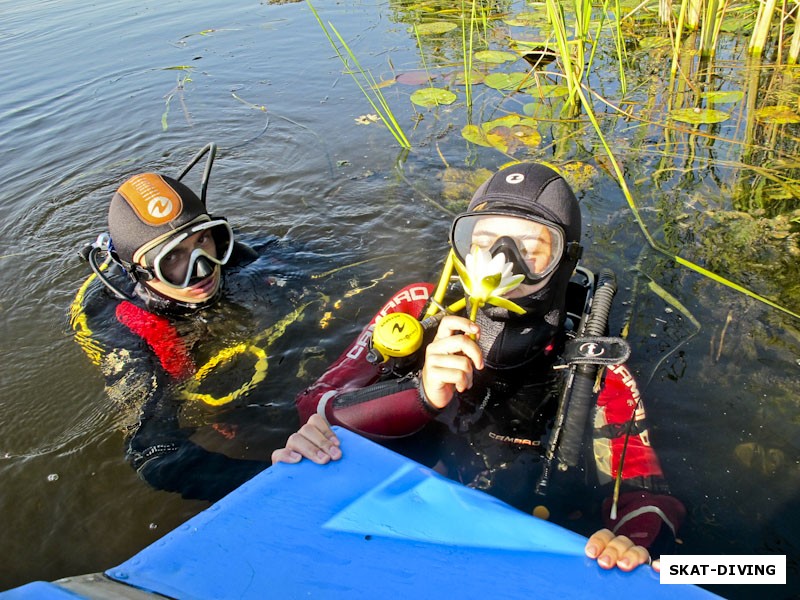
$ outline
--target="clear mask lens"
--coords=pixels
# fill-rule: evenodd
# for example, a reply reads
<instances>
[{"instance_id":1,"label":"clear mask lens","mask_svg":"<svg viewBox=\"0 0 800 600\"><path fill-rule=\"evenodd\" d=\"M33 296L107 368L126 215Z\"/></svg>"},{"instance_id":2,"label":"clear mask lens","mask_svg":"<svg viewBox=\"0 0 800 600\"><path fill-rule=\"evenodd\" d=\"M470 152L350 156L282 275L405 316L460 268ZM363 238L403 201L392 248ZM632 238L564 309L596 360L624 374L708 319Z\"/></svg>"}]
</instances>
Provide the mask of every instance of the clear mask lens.
<instances>
[{"instance_id":1,"label":"clear mask lens","mask_svg":"<svg viewBox=\"0 0 800 600\"><path fill-rule=\"evenodd\" d=\"M560 262L564 252L564 234L561 228L551 223L502 213L483 213L481 214L468 214L457 217L451 231L451 245L457 256L463 263L473 247L484 249L494 256L502 252L506 260L514 265L513 273L525 275L527 284L539 282L552 272Z\"/></svg>"},{"instance_id":2,"label":"clear mask lens","mask_svg":"<svg viewBox=\"0 0 800 600\"><path fill-rule=\"evenodd\" d=\"M211 275L216 265L223 265L227 263L233 251L233 233L227 221L219 219L197 224L183 231L163 244L146 253L147 266L151 265L156 277L168 286L178 289L185 288Z\"/></svg>"}]
</instances>

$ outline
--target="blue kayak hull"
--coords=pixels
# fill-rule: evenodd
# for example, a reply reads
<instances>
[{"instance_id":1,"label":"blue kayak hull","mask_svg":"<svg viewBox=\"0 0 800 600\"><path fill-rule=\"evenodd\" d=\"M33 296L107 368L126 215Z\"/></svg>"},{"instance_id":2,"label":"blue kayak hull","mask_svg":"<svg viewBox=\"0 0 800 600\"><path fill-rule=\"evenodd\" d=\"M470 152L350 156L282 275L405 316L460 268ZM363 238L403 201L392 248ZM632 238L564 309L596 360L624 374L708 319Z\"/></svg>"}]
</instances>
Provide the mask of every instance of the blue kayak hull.
<instances>
[{"instance_id":1,"label":"blue kayak hull","mask_svg":"<svg viewBox=\"0 0 800 600\"><path fill-rule=\"evenodd\" d=\"M716 598L712 593L690 585L659 585L658 574L646 566L629 573L603 570L584 555L585 538L553 524L522 513L492 497L449 480L416 463L345 430L339 430L344 458L322 467L305 460L296 465L275 465L125 562L105 573L110 580L138 590L180 599L345 598L371 598L410 594L417 598L441 598L446 595L474 598L502 597L507 599L618 597L665 598ZM0 598L63 598L59 584L34 583L0 594Z\"/></svg>"}]
</instances>

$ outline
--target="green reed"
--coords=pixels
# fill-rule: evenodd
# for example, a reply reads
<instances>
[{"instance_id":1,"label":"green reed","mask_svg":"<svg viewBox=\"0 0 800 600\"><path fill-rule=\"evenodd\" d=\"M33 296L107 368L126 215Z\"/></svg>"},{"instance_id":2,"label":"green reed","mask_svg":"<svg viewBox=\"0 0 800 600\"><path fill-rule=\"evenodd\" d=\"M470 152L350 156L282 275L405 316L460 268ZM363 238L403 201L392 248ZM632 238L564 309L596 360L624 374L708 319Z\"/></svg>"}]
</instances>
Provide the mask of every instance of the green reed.
<instances>
[{"instance_id":1,"label":"green reed","mask_svg":"<svg viewBox=\"0 0 800 600\"><path fill-rule=\"evenodd\" d=\"M369 71L364 69L346 42L332 24L328 21L328 26L336 37L347 55L346 57L339 48L311 2L307 1L309 7L326 36L329 42L347 71L356 83L361 91L381 120L403 149L409 150L411 145L393 113L377 82ZM358 78L355 71L350 66L351 61L362 79Z\"/></svg>"},{"instance_id":2,"label":"green reed","mask_svg":"<svg viewBox=\"0 0 800 600\"><path fill-rule=\"evenodd\" d=\"M716 282L746 295L751 298L770 306L800 320L800 315L777 303L707 269L674 253L657 242L650 232L642 218L634 197L627 184L624 173L601 128L592 106L581 85L575 90L582 104L582 107L590 121L607 156L628 205L645 239L650 247L661 254L670 258L676 263L692 270Z\"/></svg>"},{"instance_id":3,"label":"green reed","mask_svg":"<svg viewBox=\"0 0 800 600\"><path fill-rule=\"evenodd\" d=\"M579 111L579 106L577 90L589 76L594 58L599 47L611 0L604 0L597 26L591 32L591 19L593 8L592 0L572 0L571 7L574 18L571 29L568 25L562 0L546 0L547 15L555 41L556 49L562 69L562 74L568 87L568 96L563 111L569 116L576 116ZM617 57L619 82L622 93L626 91L625 60L626 53L621 27L621 9L618 0L613 0L615 15L613 37Z\"/></svg>"},{"instance_id":4,"label":"green reed","mask_svg":"<svg viewBox=\"0 0 800 600\"><path fill-rule=\"evenodd\" d=\"M472 108L472 78L474 37L476 14L476 2L473 0L470 4L470 11L469 18L466 17L465 4L465 0L461 1L461 18L462 50L465 92L466 103L468 114L471 114Z\"/></svg>"}]
</instances>

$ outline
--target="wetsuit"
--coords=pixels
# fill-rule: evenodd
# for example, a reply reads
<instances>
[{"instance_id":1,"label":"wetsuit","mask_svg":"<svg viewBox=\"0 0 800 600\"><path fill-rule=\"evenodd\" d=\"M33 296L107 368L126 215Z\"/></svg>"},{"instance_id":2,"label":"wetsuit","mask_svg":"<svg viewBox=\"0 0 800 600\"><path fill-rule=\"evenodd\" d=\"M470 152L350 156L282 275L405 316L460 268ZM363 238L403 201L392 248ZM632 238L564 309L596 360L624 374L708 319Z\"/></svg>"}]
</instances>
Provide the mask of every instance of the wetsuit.
<instances>
[{"instance_id":1,"label":"wetsuit","mask_svg":"<svg viewBox=\"0 0 800 600\"><path fill-rule=\"evenodd\" d=\"M302 268L291 264L297 249L285 250L275 238L249 247L239 243L223 272L222 298L207 308L175 314L168 303L160 304L157 297L135 293L133 283L116 267L109 268L108 277L127 290L133 299L117 300L95 279L86 283L73 306L71 320L77 341L103 373L109 398L116 404L126 435L126 459L142 478L156 488L181 493L184 497L215 501L270 465L269 455L296 426L296 417L290 402L281 411L270 402L259 404L251 385L264 377L256 371L266 368L268 347L295 318L299 318L308 300L304 297ZM252 420L259 420L271 442L264 445L256 460L223 453L243 427L253 427ZM207 376L199 371L213 356L224 356L226 349L233 349L239 359ZM252 339L258 322L274 327L240 353L235 349ZM217 408L187 396L189 392L225 403ZM205 436L201 446L194 439L199 432ZM245 393L230 395L236 388Z\"/></svg>"},{"instance_id":2,"label":"wetsuit","mask_svg":"<svg viewBox=\"0 0 800 600\"><path fill-rule=\"evenodd\" d=\"M553 370L566 336L564 329L541 327L540 352L517 369L487 368L475 372L472 389L457 394L447 407L440 411L427 402L419 380L425 345L433 339L435 327L426 333L424 347L402 365L372 365L366 358L371 333L377 317L401 310L419 318L434 286L422 283L409 286L394 295L322 377L296 397L302 423L317 411L330 422L365 435L436 469L451 478L491 494L528 513L538 505L545 506L555 522L587 534L597 530L601 502L605 525L620 535L628 535L636 544L652 547L655 541L670 543L686 512L681 502L670 496L659 462L649 442L644 414L633 379L624 365L607 368L594 413L593 449L587 446L586 467L568 475L557 474L545 497L533 493L543 466L543 457L565 371ZM633 422L626 450L617 519L609 519L609 499L629 423Z\"/></svg>"}]
</instances>

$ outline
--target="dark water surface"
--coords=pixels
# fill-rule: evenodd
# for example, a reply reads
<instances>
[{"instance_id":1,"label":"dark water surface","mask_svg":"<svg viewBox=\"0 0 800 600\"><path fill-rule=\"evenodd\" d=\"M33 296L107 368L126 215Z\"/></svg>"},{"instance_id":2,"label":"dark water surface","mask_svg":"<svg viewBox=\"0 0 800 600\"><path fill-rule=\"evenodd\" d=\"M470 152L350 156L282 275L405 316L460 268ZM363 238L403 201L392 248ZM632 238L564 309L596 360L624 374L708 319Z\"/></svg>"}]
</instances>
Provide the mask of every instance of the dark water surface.
<instances>
[{"instance_id":1,"label":"dark water surface","mask_svg":"<svg viewBox=\"0 0 800 600\"><path fill-rule=\"evenodd\" d=\"M263 408L262 438L245 450L264 459L293 426L293 395L333 360L387 295L408 281L435 278L445 254L449 217L442 208L467 197L471 184L459 191L448 184L453 174L495 169L510 159L490 148L472 146L457 134L466 122L463 101L434 110L413 108L407 98L416 87L399 84L384 90L415 148L406 156L381 124L358 125L355 119L373 111L338 61L306 4L208 1L4 1L0 1L0 146L0 296L2 376L0 396L0 589L104 569L120 563L208 505L148 488L123 460L121 420L106 399L101 375L71 338L66 311L88 272L75 251L104 230L108 199L122 180L145 169L175 173L202 146L214 140L220 147L209 190L209 206L251 239L272 235L308 250L306 272L352 265L318 282L332 305L313 309L271 360L269 378L248 400ZM562 163L577 160L594 165L595 175L579 194L584 208L585 265L597 270L607 265L616 271L621 287L612 316L616 333L628 319L634 355L631 363L646 390L652 434L674 492L690 509L680 548L687 554L788 554L790 579L797 583L800 551L800 389L800 333L797 320L702 277L649 249L586 129L563 130L558 123L543 121L541 147L513 155ZM772 237L741 248L708 215L743 209L732 201L742 186L736 144L686 136L659 157L642 152L653 133L619 122L609 129L649 225L691 258L798 310L796 237ZM378 78L421 69L420 53L401 4L350 2L316 2L324 19L331 21ZM638 101L660 100L663 63L649 53L637 61L651 87L640 86ZM437 74L459 69L452 54L433 43L425 46L427 65ZM498 91L475 86L480 111L511 110ZM741 271L736 254L763 254L762 267ZM756 590L714 589L727 597L756 598ZM790 591L758 589L758 597L789 598ZM730 43L730 60L742 60L739 44ZM738 71L732 67L725 80L738 87Z\"/></svg>"}]
</instances>

